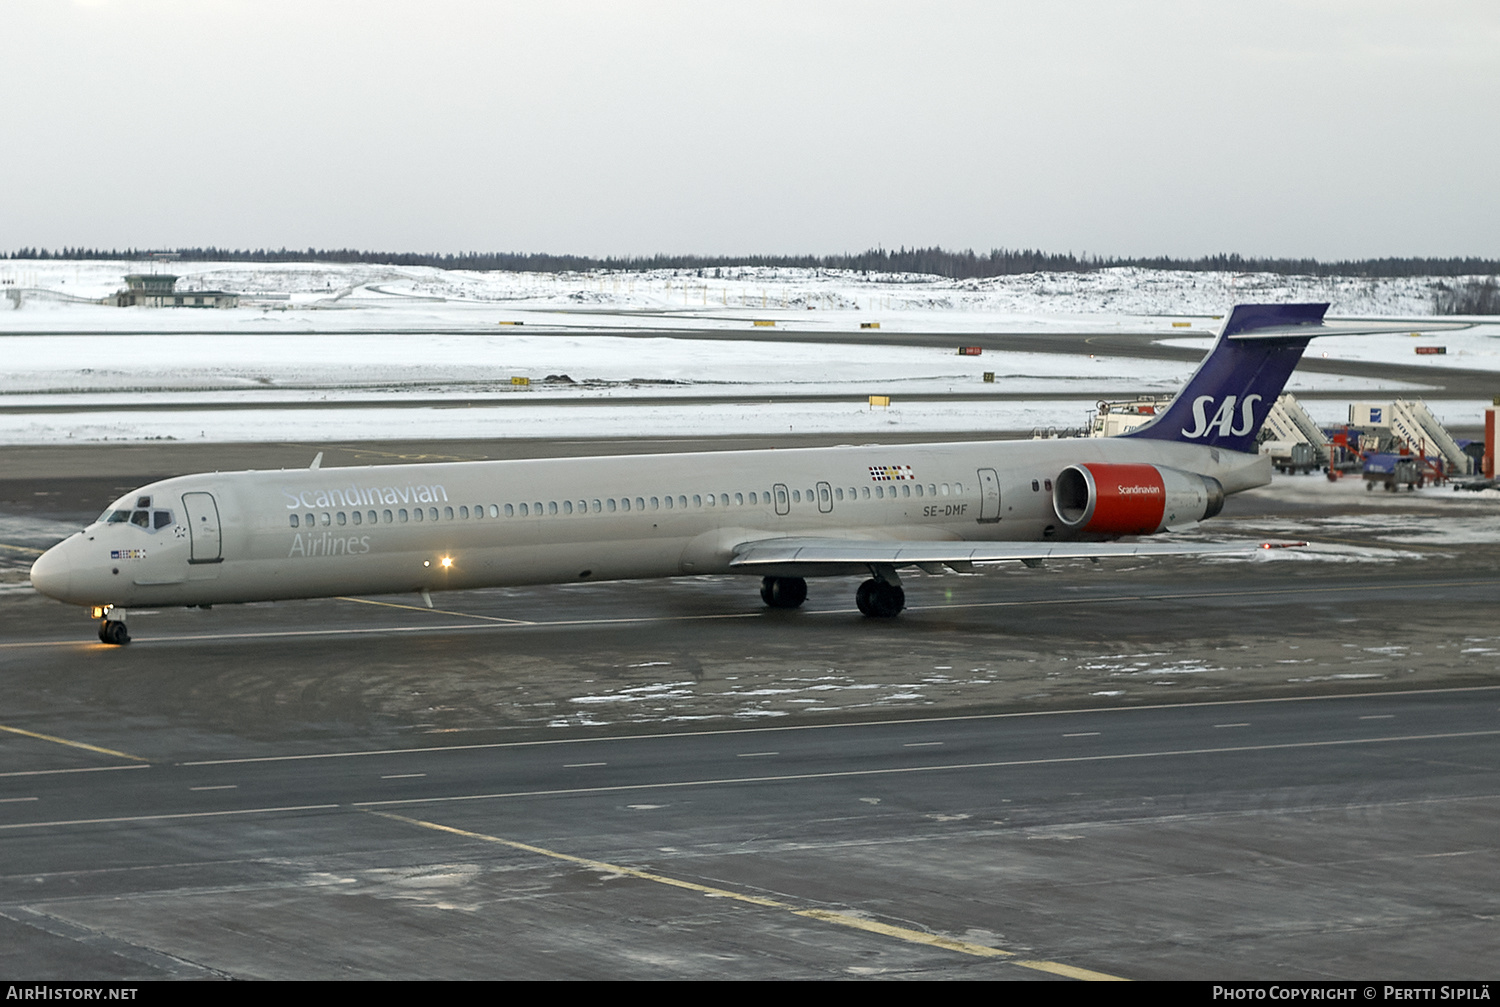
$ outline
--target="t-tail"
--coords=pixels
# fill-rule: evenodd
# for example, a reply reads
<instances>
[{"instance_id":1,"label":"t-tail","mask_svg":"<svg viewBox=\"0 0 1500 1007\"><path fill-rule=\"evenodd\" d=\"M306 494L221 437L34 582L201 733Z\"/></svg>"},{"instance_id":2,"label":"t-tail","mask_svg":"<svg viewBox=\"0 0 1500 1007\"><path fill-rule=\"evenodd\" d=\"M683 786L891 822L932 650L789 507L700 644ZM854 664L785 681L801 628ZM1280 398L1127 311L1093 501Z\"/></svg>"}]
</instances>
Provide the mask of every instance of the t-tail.
<instances>
[{"instance_id":1,"label":"t-tail","mask_svg":"<svg viewBox=\"0 0 1500 1007\"><path fill-rule=\"evenodd\" d=\"M1271 407L1281 393L1310 339L1328 331L1322 324L1328 303L1308 304L1244 304L1234 307L1211 351L1170 406L1153 421L1122 436L1185 442L1243 452L1255 452L1256 438Z\"/></svg>"}]
</instances>

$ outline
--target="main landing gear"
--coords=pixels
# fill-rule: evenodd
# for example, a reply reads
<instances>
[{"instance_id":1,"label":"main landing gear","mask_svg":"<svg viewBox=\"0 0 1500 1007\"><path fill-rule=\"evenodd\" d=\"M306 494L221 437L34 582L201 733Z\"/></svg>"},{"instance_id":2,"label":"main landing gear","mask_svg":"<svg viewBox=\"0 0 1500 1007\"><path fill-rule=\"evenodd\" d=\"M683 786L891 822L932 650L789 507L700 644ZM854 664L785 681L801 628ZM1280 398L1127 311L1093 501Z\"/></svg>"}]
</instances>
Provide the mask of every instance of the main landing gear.
<instances>
[{"instance_id":1,"label":"main landing gear","mask_svg":"<svg viewBox=\"0 0 1500 1007\"><path fill-rule=\"evenodd\" d=\"M890 618L899 614L905 607L904 591L899 585L878 579L871 579L862 583L856 592L856 603L861 613L868 617L877 618Z\"/></svg>"},{"instance_id":2,"label":"main landing gear","mask_svg":"<svg viewBox=\"0 0 1500 1007\"><path fill-rule=\"evenodd\" d=\"M807 588L805 579L798 577L765 577L762 582L761 596L765 604L773 608L793 609L802 605L807 596Z\"/></svg>"},{"instance_id":3,"label":"main landing gear","mask_svg":"<svg viewBox=\"0 0 1500 1007\"><path fill-rule=\"evenodd\" d=\"M874 577L861 584L856 594L856 602L861 614L873 618L890 618L899 614L905 607L904 591L893 569L876 568ZM766 605L773 608L793 609L802 605L807 595L806 580L799 577L764 577L761 586L761 596Z\"/></svg>"}]
</instances>

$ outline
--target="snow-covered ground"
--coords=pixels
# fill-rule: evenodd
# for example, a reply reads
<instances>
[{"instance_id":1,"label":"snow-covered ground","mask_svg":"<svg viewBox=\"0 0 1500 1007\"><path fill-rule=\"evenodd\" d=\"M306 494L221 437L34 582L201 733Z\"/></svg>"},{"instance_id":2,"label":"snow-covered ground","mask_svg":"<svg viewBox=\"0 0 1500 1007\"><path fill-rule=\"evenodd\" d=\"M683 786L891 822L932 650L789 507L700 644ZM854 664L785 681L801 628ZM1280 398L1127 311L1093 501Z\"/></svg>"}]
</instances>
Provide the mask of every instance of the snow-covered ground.
<instances>
[{"instance_id":1,"label":"snow-covered ground","mask_svg":"<svg viewBox=\"0 0 1500 1007\"><path fill-rule=\"evenodd\" d=\"M327 264L79 262L0 261L0 287L21 292L19 306L0 310L0 331L113 331L126 326L159 331L335 331L483 327L504 320L547 326L745 328L751 318L775 319L778 326L804 331L857 329L860 323L878 321L885 328L948 332L1120 329L1172 331L1174 321L1205 327L1236 302L1330 301L1330 316L1428 316L1439 284L1455 280L1429 277L1365 279L1117 268L1084 273L1042 273L956 281L924 275L759 267L548 274L449 270L427 267ZM154 271L177 273L181 290L221 289L239 293L247 303L236 311L146 311L100 307L57 298L101 298L123 287L125 273Z\"/></svg>"},{"instance_id":2,"label":"snow-covered ground","mask_svg":"<svg viewBox=\"0 0 1500 1007\"><path fill-rule=\"evenodd\" d=\"M773 331L848 333L877 322L883 331L965 334L1017 331L1145 332L1197 346L1236 300L1331 300L1341 315L1420 315L1430 309L1435 280L1419 277L1377 281L1120 269L1081 274L1039 274L978 281L796 269L744 269L568 274L492 273L364 265L175 263L158 268L180 274L179 289L228 289L242 294L242 307L230 310L119 309L85 302L119 290L125 274L155 268L140 262L0 261L0 444L153 439L231 441L285 438L289 429L336 440L397 437L668 436L683 433L837 432L872 440L889 431L974 431L1079 426L1099 396L1178 389L1191 369L1185 364L1117 357L995 352L961 358L953 349L757 340L757 321L774 323ZM1500 324L1437 336L1328 340L1319 353L1500 370ZM1289 386L1296 393L1349 391L1355 400L1368 385L1338 376L1302 373ZM1433 402L1444 422L1474 423L1482 403ZM997 399L943 403L902 402L903 394L995 393ZM1320 422L1343 420L1344 404L1308 402ZM1412 346L1441 340L1447 356L1417 357ZM818 395L840 401L754 403L789 395ZM871 394L893 396L889 410L864 405ZM658 400L684 396L733 400L674 404Z\"/></svg>"}]
</instances>

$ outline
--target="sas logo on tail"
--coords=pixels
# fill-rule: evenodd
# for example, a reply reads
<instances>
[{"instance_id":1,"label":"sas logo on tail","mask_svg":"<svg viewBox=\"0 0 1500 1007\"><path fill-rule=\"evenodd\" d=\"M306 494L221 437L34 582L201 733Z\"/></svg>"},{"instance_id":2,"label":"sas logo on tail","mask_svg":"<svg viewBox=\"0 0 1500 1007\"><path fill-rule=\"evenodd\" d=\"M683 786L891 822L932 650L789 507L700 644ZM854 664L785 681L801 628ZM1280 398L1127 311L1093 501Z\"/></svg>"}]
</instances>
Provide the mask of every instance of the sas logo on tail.
<instances>
[{"instance_id":1,"label":"sas logo on tail","mask_svg":"<svg viewBox=\"0 0 1500 1007\"><path fill-rule=\"evenodd\" d=\"M1190 430L1185 428L1180 431L1185 438L1198 439L1212 432L1219 437L1246 436L1255 429L1256 423L1252 408L1255 403L1264 397L1259 394L1249 394L1240 403L1240 423L1237 427L1234 422L1237 396L1233 395L1226 396L1211 418L1208 418L1208 407L1214 403L1215 396L1203 395L1196 398L1193 404L1194 427Z\"/></svg>"}]
</instances>

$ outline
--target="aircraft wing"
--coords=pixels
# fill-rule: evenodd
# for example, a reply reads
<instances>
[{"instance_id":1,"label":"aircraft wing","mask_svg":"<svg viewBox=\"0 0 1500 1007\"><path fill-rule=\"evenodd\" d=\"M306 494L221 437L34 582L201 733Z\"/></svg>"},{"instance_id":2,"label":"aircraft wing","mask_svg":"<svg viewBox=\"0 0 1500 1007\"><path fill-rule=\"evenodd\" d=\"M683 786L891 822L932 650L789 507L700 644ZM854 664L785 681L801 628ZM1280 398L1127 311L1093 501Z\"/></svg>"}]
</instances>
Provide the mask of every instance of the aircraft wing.
<instances>
[{"instance_id":1,"label":"aircraft wing","mask_svg":"<svg viewBox=\"0 0 1500 1007\"><path fill-rule=\"evenodd\" d=\"M1256 550L1305 546L1306 542L1271 542L1197 543L1164 541L1083 543L923 541L903 541L795 538L772 538L743 543L736 547L729 566L749 573L761 568L816 567L834 565L864 566L943 565L963 567L973 564L1015 561L1032 564L1051 559L1064 559L1250 553Z\"/></svg>"}]
</instances>

